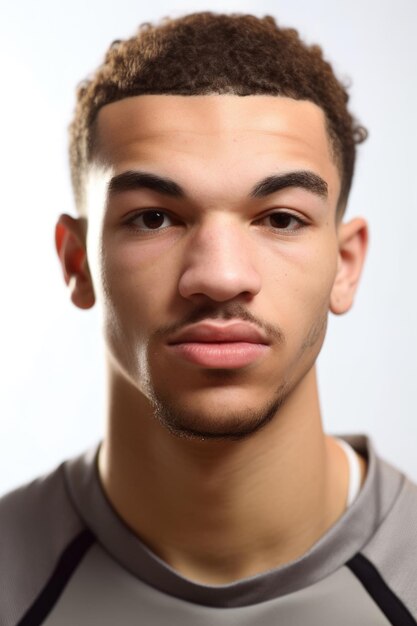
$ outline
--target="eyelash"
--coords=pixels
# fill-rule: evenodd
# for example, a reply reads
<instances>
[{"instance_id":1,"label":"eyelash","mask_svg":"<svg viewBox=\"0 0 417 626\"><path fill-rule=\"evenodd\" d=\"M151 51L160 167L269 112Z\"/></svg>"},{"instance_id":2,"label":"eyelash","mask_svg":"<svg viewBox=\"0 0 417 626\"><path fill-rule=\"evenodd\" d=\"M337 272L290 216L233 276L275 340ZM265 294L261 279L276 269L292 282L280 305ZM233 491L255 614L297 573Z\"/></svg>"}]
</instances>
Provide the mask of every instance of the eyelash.
<instances>
[{"instance_id":1,"label":"eyelash","mask_svg":"<svg viewBox=\"0 0 417 626\"><path fill-rule=\"evenodd\" d=\"M168 217L174 224L170 225L175 225L175 220L167 211L156 209L146 209L131 215L124 223L124 225L135 232L146 233L161 232L170 226L164 226L161 228L152 229L140 228L134 224L134 221L141 217L155 213L161 214L164 218ZM307 226L308 222L299 216L287 211L280 211L272 212L258 219L253 223L259 224L265 220L278 215L287 217L297 222L297 227L288 229L269 225L268 228L276 232L291 234Z\"/></svg>"}]
</instances>

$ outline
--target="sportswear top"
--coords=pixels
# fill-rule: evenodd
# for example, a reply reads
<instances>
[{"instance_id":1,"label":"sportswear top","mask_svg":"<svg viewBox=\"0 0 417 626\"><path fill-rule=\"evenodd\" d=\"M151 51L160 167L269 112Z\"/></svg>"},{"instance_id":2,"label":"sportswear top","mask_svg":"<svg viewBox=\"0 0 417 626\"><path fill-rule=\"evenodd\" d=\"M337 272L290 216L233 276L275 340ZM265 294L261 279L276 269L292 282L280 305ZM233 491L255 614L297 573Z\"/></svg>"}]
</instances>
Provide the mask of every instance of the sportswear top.
<instances>
[{"instance_id":1,"label":"sportswear top","mask_svg":"<svg viewBox=\"0 0 417 626\"><path fill-rule=\"evenodd\" d=\"M219 586L201 584L185 578L157 556L133 533L112 508L101 487L97 467L97 447L60 465L55 471L8 494L0 500L0 626L211 626L320 626L334 624L338 626L366 625L383 626L390 624L405 626L417 623L417 486L396 468L378 456L366 435L344 435L343 439L368 460L367 476L359 494L332 527L302 556L291 562L255 576Z\"/></svg>"}]
</instances>

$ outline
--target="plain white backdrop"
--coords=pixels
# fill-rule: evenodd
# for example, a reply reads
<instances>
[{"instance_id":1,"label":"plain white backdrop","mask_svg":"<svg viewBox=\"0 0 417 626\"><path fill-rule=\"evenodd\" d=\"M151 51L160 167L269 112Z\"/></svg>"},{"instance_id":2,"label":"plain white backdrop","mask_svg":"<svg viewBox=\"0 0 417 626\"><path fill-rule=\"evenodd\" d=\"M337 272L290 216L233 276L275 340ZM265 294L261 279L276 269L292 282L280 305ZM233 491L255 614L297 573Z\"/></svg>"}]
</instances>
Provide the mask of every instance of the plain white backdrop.
<instances>
[{"instance_id":1,"label":"plain white backdrop","mask_svg":"<svg viewBox=\"0 0 417 626\"><path fill-rule=\"evenodd\" d=\"M55 253L53 238L55 220L60 212L74 213L67 163L67 127L73 111L75 85L97 66L111 40L130 36L141 22L203 10L272 14L283 25L296 27L308 43L320 43L339 76L351 82L351 109L370 131L369 140L359 148L357 170L346 219L362 214L370 223L371 243L365 271L354 309L346 316L330 319L327 339L319 361L320 387L325 431L336 434L365 433L371 436L378 453L417 481L417 330L417 166L416 149L417 73L417 3L413 0L331 0L221 1L177 0L175 5L159 0L144 6L132 0L43 0L3 1L0 7L0 161L1 183L0 278L1 284L0 356L0 494L50 469L66 458L97 442L104 429L105 390L101 337L97 310L81 311L71 306Z\"/></svg>"}]
</instances>

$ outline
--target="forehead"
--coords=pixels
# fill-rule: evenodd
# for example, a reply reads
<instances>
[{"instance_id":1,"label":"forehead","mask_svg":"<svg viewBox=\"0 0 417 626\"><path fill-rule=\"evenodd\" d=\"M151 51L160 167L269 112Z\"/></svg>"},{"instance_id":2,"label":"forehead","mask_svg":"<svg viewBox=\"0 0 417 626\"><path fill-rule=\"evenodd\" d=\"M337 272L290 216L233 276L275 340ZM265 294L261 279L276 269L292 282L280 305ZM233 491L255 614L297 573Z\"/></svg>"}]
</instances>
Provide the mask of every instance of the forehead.
<instances>
[{"instance_id":1,"label":"forehead","mask_svg":"<svg viewBox=\"0 0 417 626\"><path fill-rule=\"evenodd\" d=\"M327 132L324 111L313 103L284 97L257 95L250 96L216 95L199 96L149 95L131 97L103 106L98 115L96 129L97 155L114 171L145 164L163 173L181 176L184 171L191 176L199 169L216 180L222 180L227 170L230 181L234 175L240 179L255 178L267 169L278 172L299 169L313 170L327 180L330 193L338 194L339 177Z\"/></svg>"}]
</instances>

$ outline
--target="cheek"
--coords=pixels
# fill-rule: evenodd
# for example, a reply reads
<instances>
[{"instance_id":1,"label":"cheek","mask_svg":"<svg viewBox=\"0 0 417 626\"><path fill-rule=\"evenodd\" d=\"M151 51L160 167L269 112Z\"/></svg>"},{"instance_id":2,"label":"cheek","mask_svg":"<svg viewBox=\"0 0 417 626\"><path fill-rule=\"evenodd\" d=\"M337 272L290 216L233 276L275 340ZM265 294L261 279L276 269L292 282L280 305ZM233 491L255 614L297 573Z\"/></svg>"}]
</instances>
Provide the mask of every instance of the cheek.
<instances>
[{"instance_id":1,"label":"cheek","mask_svg":"<svg viewBox=\"0 0 417 626\"><path fill-rule=\"evenodd\" d=\"M140 240L132 233L120 233L111 234L103 239L102 270L103 285L104 289L111 285L113 289L118 291L120 296L129 298L131 294L135 300L138 296L145 294L147 298L153 293L173 282L179 247L177 244L179 237L177 232L169 233L163 236L144 238Z\"/></svg>"},{"instance_id":2,"label":"cheek","mask_svg":"<svg viewBox=\"0 0 417 626\"><path fill-rule=\"evenodd\" d=\"M108 321L118 332L119 336L123 334L130 342L145 341L150 331L160 324L164 313L168 310L176 291L176 265L173 261L172 256L163 251L156 255L154 248L136 243L122 246L107 246L106 254L102 256L101 271L101 285L103 296L103 309Z\"/></svg>"},{"instance_id":3,"label":"cheek","mask_svg":"<svg viewBox=\"0 0 417 626\"><path fill-rule=\"evenodd\" d=\"M332 240L324 242L311 240L299 245L298 242L288 242L287 246L281 249L268 260L267 266L270 270L264 272L266 279L267 292L272 293L271 298L278 317L289 332L297 333L297 329L302 330L307 330L318 316L322 318L324 313L328 311L330 295L337 269L337 249Z\"/></svg>"}]
</instances>

